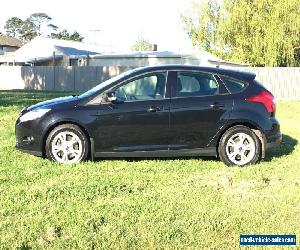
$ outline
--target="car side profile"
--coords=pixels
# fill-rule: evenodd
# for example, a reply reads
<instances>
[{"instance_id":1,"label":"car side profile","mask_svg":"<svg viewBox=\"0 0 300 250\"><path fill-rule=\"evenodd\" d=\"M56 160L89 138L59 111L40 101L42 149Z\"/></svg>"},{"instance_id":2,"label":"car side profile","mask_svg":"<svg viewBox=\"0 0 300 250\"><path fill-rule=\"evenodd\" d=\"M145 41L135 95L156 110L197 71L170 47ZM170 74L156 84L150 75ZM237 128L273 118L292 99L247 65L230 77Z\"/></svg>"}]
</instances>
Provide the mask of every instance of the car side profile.
<instances>
[{"instance_id":1,"label":"car side profile","mask_svg":"<svg viewBox=\"0 0 300 250\"><path fill-rule=\"evenodd\" d=\"M89 159L104 157L167 157L190 156L217 156L227 165L234 165L243 166L255 163L265 157L266 150L280 142L282 137L279 124L275 117L276 106L274 96L255 79L256 74L210 67L175 65L164 65L136 69L123 73L100 84L81 95L58 98L33 105L22 110L15 126L16 136L16 148L35 155L45 157L61 163L74 163Z\"/></svg>"}]
</instances>

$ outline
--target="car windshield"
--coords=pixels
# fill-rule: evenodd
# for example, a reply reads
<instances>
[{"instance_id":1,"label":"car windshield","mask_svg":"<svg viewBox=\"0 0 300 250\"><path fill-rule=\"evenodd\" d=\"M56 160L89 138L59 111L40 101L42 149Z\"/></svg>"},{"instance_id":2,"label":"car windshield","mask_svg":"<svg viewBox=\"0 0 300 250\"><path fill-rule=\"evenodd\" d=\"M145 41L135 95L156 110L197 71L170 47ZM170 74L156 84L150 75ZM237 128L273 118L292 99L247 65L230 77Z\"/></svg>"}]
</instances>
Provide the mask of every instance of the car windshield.
<instances>
[{"instance_id":1,"label":"car windshield","mask_svg":"<svg viewBox=\"0 0 300 250\"><path fill-rule=\"evenodd\" d=\"M89 90L80 95L79 97L83 98L86 97L93 95L95 93L100 91L114 82L124 77L129 75L137 70L138 69L133 69L120 74L109 79L101 83Z\"/></svg>"}]
</instances>

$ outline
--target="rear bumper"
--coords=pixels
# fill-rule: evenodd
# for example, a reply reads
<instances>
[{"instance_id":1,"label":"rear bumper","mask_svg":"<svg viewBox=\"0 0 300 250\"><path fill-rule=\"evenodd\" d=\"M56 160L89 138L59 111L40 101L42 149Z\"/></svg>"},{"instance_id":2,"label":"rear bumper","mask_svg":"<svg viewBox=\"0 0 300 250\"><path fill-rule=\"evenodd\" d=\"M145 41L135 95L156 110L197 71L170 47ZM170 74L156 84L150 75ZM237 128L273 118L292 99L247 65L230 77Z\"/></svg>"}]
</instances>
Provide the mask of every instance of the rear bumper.
<instances>
[{"instance_id":1,"label":"rear bumper","mask_svg":"<svg viewBox=\"0 0 300 250\"><path fill-rule=\"evenodd\" d=\"M267 138L266 148L267 150L271 148L276 147L280 144L282 140L282 136L281 132L280 132L276 133L276 134L272 136Z\"/></svg>"}]
</instances>

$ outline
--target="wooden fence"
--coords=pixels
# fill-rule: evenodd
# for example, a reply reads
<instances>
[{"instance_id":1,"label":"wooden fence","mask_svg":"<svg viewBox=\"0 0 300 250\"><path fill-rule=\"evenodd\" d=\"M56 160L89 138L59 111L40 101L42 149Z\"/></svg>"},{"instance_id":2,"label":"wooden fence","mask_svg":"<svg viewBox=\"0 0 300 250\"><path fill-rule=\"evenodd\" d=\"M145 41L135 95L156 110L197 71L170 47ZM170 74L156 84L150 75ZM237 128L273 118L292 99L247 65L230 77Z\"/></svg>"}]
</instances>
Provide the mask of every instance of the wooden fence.
<instances>
[{"instance_id":1,"label":"wooden fence","mask_svg":"<svg viewBox=\"0 0 300 250\"><path fill-rule=\"evenodd\" d=\"M130 67L110 66L66 67L36 66L34 67L26 66L0 66L0 89L30 89L56 91L66 91L83 92L98 84L99 83L125 71L130 69ZM257 75L257 79L263 84L275 95L277 99L300 99L300 68L250 68L237 68L237 70L248 71L253 72Z\"/></svg>"},{"instance_id":2,"label":"wooden fence","mask_svg":"<svg viewBox=\"0 0 300 250\"><path fill-rule=\"evenodd\" d=\"M28 89L54 91L64 91L83 92L112 77L132 68L129 67L107 66L99 67L94 66L82 67L74 67L70 66L66 67L56 66L36 66L32 67L28 66L0 66L0 89L4 90L15 89Z\"/></svg>"},{"instance_id":3,"label":"wooden fence","mask_svg":"<svg viewBox=\"0 0 300 250\"><path fill-rule=\"evenodd\" d=\"M248 71L252 72L256 74L256 79L275 95L276 99L280 100L289 99L300 99L300 67L287 67L283 68L275 67L260 67L258 68L250 67L248 68L239 68L239 70Z\"/></svg>"}]
</instances>

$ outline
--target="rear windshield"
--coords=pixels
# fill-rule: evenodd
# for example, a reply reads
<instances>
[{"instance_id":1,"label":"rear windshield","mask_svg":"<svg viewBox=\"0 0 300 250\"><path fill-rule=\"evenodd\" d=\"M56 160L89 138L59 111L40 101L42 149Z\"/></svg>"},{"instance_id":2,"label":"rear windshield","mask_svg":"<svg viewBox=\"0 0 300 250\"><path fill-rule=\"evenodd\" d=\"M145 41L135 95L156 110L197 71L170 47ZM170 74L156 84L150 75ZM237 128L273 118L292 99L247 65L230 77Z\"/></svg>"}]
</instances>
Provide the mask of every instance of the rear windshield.
<instances>
[{"instance_id":1,"label":"rear windshield","mask_svg":"<svg viewBox=\"0 0 300 250\"><path fill-rule=\"evenodd\" d=\"M220 76L221 80L223 81L230 93L236 93L241 91L247 87L249 85L246 82L232 78L225 76Z\"/></svg>"}]
</instances>

